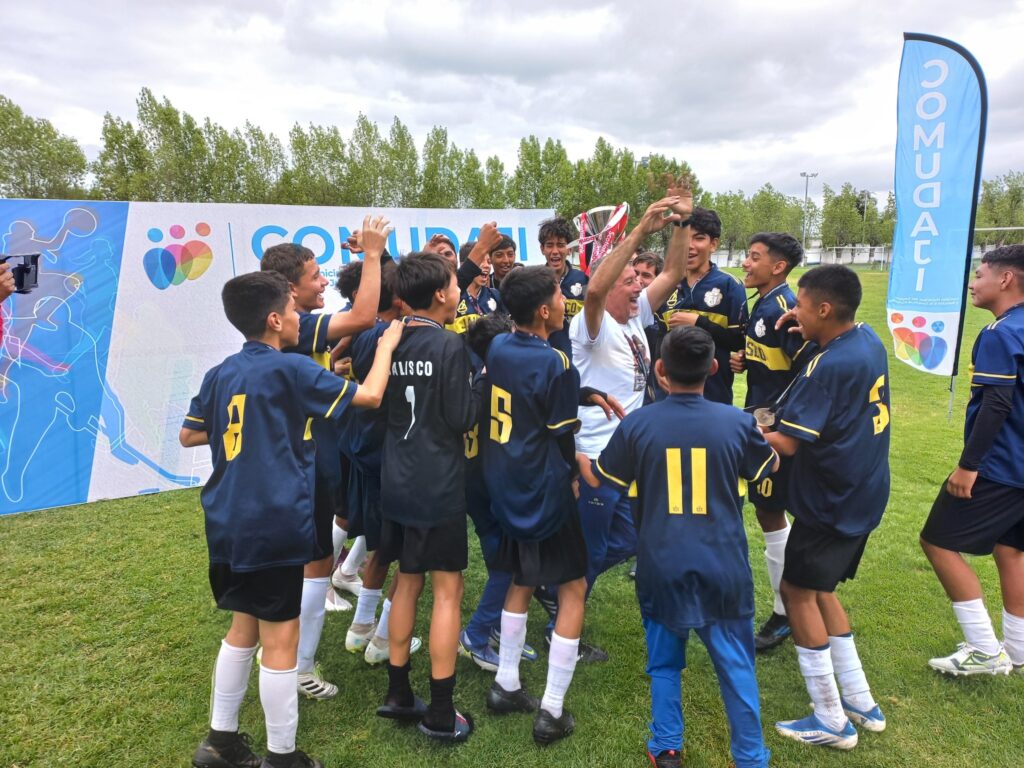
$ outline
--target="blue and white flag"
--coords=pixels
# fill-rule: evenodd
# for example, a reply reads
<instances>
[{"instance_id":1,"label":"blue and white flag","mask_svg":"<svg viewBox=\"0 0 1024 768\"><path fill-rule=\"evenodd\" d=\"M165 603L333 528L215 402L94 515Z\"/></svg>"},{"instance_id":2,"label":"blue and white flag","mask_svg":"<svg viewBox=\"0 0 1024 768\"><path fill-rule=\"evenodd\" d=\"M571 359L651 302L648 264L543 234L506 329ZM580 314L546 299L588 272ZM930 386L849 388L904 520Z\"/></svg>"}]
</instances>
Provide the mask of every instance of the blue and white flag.
<instances>
[{"instance_id":1,"label":"blue and white flag","mask_svg":"<svg viewBox=\"0 0 1024 768\"><path fill-rule=\"evenodd\" d=\"M987 114L987 95L983 73L973 55L955 42L927 35L906 33L899 79L895 181L897 215L887 306L887 317L897 358L922 371L945 376L955 375L970 265Z\"/></svg>"}]
</instances>

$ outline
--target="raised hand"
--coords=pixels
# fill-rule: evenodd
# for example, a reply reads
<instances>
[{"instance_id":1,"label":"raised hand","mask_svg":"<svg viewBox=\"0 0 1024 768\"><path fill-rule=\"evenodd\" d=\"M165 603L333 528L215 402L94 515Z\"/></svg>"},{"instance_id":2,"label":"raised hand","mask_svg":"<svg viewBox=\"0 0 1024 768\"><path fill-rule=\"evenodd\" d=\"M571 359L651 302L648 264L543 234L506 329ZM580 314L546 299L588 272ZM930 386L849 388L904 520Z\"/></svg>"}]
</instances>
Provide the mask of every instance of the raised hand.
<instances>
[{"instance_id":1,"label":"raised hand","mask_svg":"<svg viewBox=\"0 0 1024 768\"><path fill-rule=\"evenodd\" d=\"M387 348L392 352L395 350L400 340L404 326L402 322L398 320L392 320L388 327L383 333L378 341L378 349L382 348Z\"/></svg>"},{"instance_id":2,"label":"raised hand","mask_svg":"<svg viewBox=\"0 0 1024 768\"><path fill-rule=\"evenodd\" d=\"M482 247L486 248L486 252L489 253L500 243L503 236L498 229L495 221L485 223L481 226L477 241Z\"/></svg>"},{"instance_id":3,"label":"raised hand","mask_svg":"<svg viewBox=\"0 0 1024 768\"><path fill-rule=\"evenodd\" d=\"M674 207L681 204L678 196L669 196L653 203L646 210L636 228L641 232L644 237L659 231L670 223L683 220L684 216L675 211Z\"/></svg>"},{"instance_id":4,"label":"raised hand","mask_svg":"<svg viewBox=\"0 0 1024 768\"><path fill-rule=\"evenodd\" d=\"M362 229L355 233L357 245L361 251L381 255L385 249L388 235L392 230L387 219L383 216L372 217L368 215L364 218Z\"/></svg>"}]
</instances>

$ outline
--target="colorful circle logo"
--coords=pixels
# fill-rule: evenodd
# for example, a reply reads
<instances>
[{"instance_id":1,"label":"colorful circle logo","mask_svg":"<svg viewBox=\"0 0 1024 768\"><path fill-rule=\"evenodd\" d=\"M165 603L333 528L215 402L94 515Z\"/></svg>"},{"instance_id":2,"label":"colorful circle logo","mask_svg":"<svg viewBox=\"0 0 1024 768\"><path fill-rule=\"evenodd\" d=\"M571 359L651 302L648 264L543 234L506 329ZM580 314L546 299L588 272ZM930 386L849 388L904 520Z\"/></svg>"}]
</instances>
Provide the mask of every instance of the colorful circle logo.
<instances>
[{"instance_id":1,"label":"colorful circle logo","mask_svg":"<svg viewBox=\"0 0 1024 768\"><path fill-rule=\"evenodd\" d=\"M213 252L208 244L200 240L190 240L183 243L171 243L165 246L153 248L146 252L143 258L143 266L148 278L156 288L163 290L173 285L179 285L186 280L196 280L206 272L213 260ZM179 224L168 227L168 233L172 239L181 240L186 237L186 228ZM164 232L158 228L151 228L146 235L152 243L160 243L164 238ZM210 225L204 222L198 222L195 226L195 233L202 238L208 236L211 231Z\"/></svg>"},{"instance_id":2,"label":"colorful circle logo","mask_svg":"<svg viewBox=\"0 0 1024 768\"><path fill-rule=\"evenodd\" d=\"M895 328L893 331L895 356L902 360L929 370L937 368L946 355L947 345L946 341L938 336L931 336L925 333L916 331L910 328ZM924 318L914 318L914 326L920 327L924 325ZM920 325L916 320L922 320Z\"/></svg>"}]
</instances>

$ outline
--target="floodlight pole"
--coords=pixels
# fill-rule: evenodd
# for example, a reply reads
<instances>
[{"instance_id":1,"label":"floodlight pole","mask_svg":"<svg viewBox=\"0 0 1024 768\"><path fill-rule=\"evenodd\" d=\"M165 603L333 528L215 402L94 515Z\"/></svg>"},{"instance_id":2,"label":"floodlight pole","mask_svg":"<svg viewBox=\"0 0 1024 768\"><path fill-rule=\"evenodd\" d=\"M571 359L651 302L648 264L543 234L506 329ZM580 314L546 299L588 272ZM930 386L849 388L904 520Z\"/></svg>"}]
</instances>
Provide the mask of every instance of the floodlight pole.
<instances>
[{"instance_id":1,"label":"floodlight pole","mask_svg":"<svg viewBox=\"0 0 1024 768\"><path fill-rule=\"evenodd\" d=\"M803 221L802 244L805 251L806 249L807 226L808 208L808 201L809 183L810 179L815 177L819 174L817 173L800 172L800 176L805 178L805 187L804 210Z\"/></svg>"}]
</instances>

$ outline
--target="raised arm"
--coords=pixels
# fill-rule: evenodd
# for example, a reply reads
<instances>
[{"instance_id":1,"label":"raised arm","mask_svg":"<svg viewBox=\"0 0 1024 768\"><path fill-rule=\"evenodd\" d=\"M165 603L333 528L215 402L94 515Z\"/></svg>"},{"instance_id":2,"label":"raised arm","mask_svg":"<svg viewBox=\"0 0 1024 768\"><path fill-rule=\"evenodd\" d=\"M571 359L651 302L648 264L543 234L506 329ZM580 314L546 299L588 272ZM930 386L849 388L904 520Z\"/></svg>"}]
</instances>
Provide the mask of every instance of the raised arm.
<instances>
[{"instance_id":1,"label":"raised arm","mask_svg":"<svg viewBox=\"0 0 1024 768\"><path fill-rule=\"evenodd\" d=\"M584 315L588 333L591 338L596 338L599 333L604 314L607 297L629 260L635 253L648 235L661 230L670 223L682 220L682 216L672 210L673 206L680 204L680 198L676 196L663 198L649 206L638 224L621 243L600 261L595 271L591 274L584 303Z\"/></svg>"},{"instance_id":2,"label":"raised arm","mask_svg":"<svg viewBox=\"0 0 1024 768\"><path fill-rule=\"evenodd\" d=\"M674 227L667 251L663 270L647 288L647 296L652 310L656 311L671 295L685 276L686 261L688 255L691 231L689 226ZM672 205L672 211L679 216L679 221L684 222L691 217L693 210L692 188L686 179L682 179L669 189L667 194L678 198L678 202Z\"/></svg>"},{"instance_id":3,"label":"raised arm","mask_svg":"<svg viewBox=\"0 0 1024 768\"><path fill-rule=\"evenodd\" d=\"M387 237L390 230L388 220L382 216L375 217L365 216L362 229L356 235L357 246L363 250L363 266L358 291L350 311L335 313L330 320L327 333L328 339L332 342L374 326L380 297L381 277L381 257L386 247Z\"/></svg>"},{"instance_id":4,"label":"raised arm","mask_svg":"<svg viewBox=\"0 0 1024 768\"><path fill-rule=\"evenodd\" d=\"M392 355L400 340L404 324L395 319L384 332L379 340L377 349L372 367L353 397L352 404L358 407L369 408L376 408L380 406L386 389L391 367Z\"/></svg>"}]
</instances>

